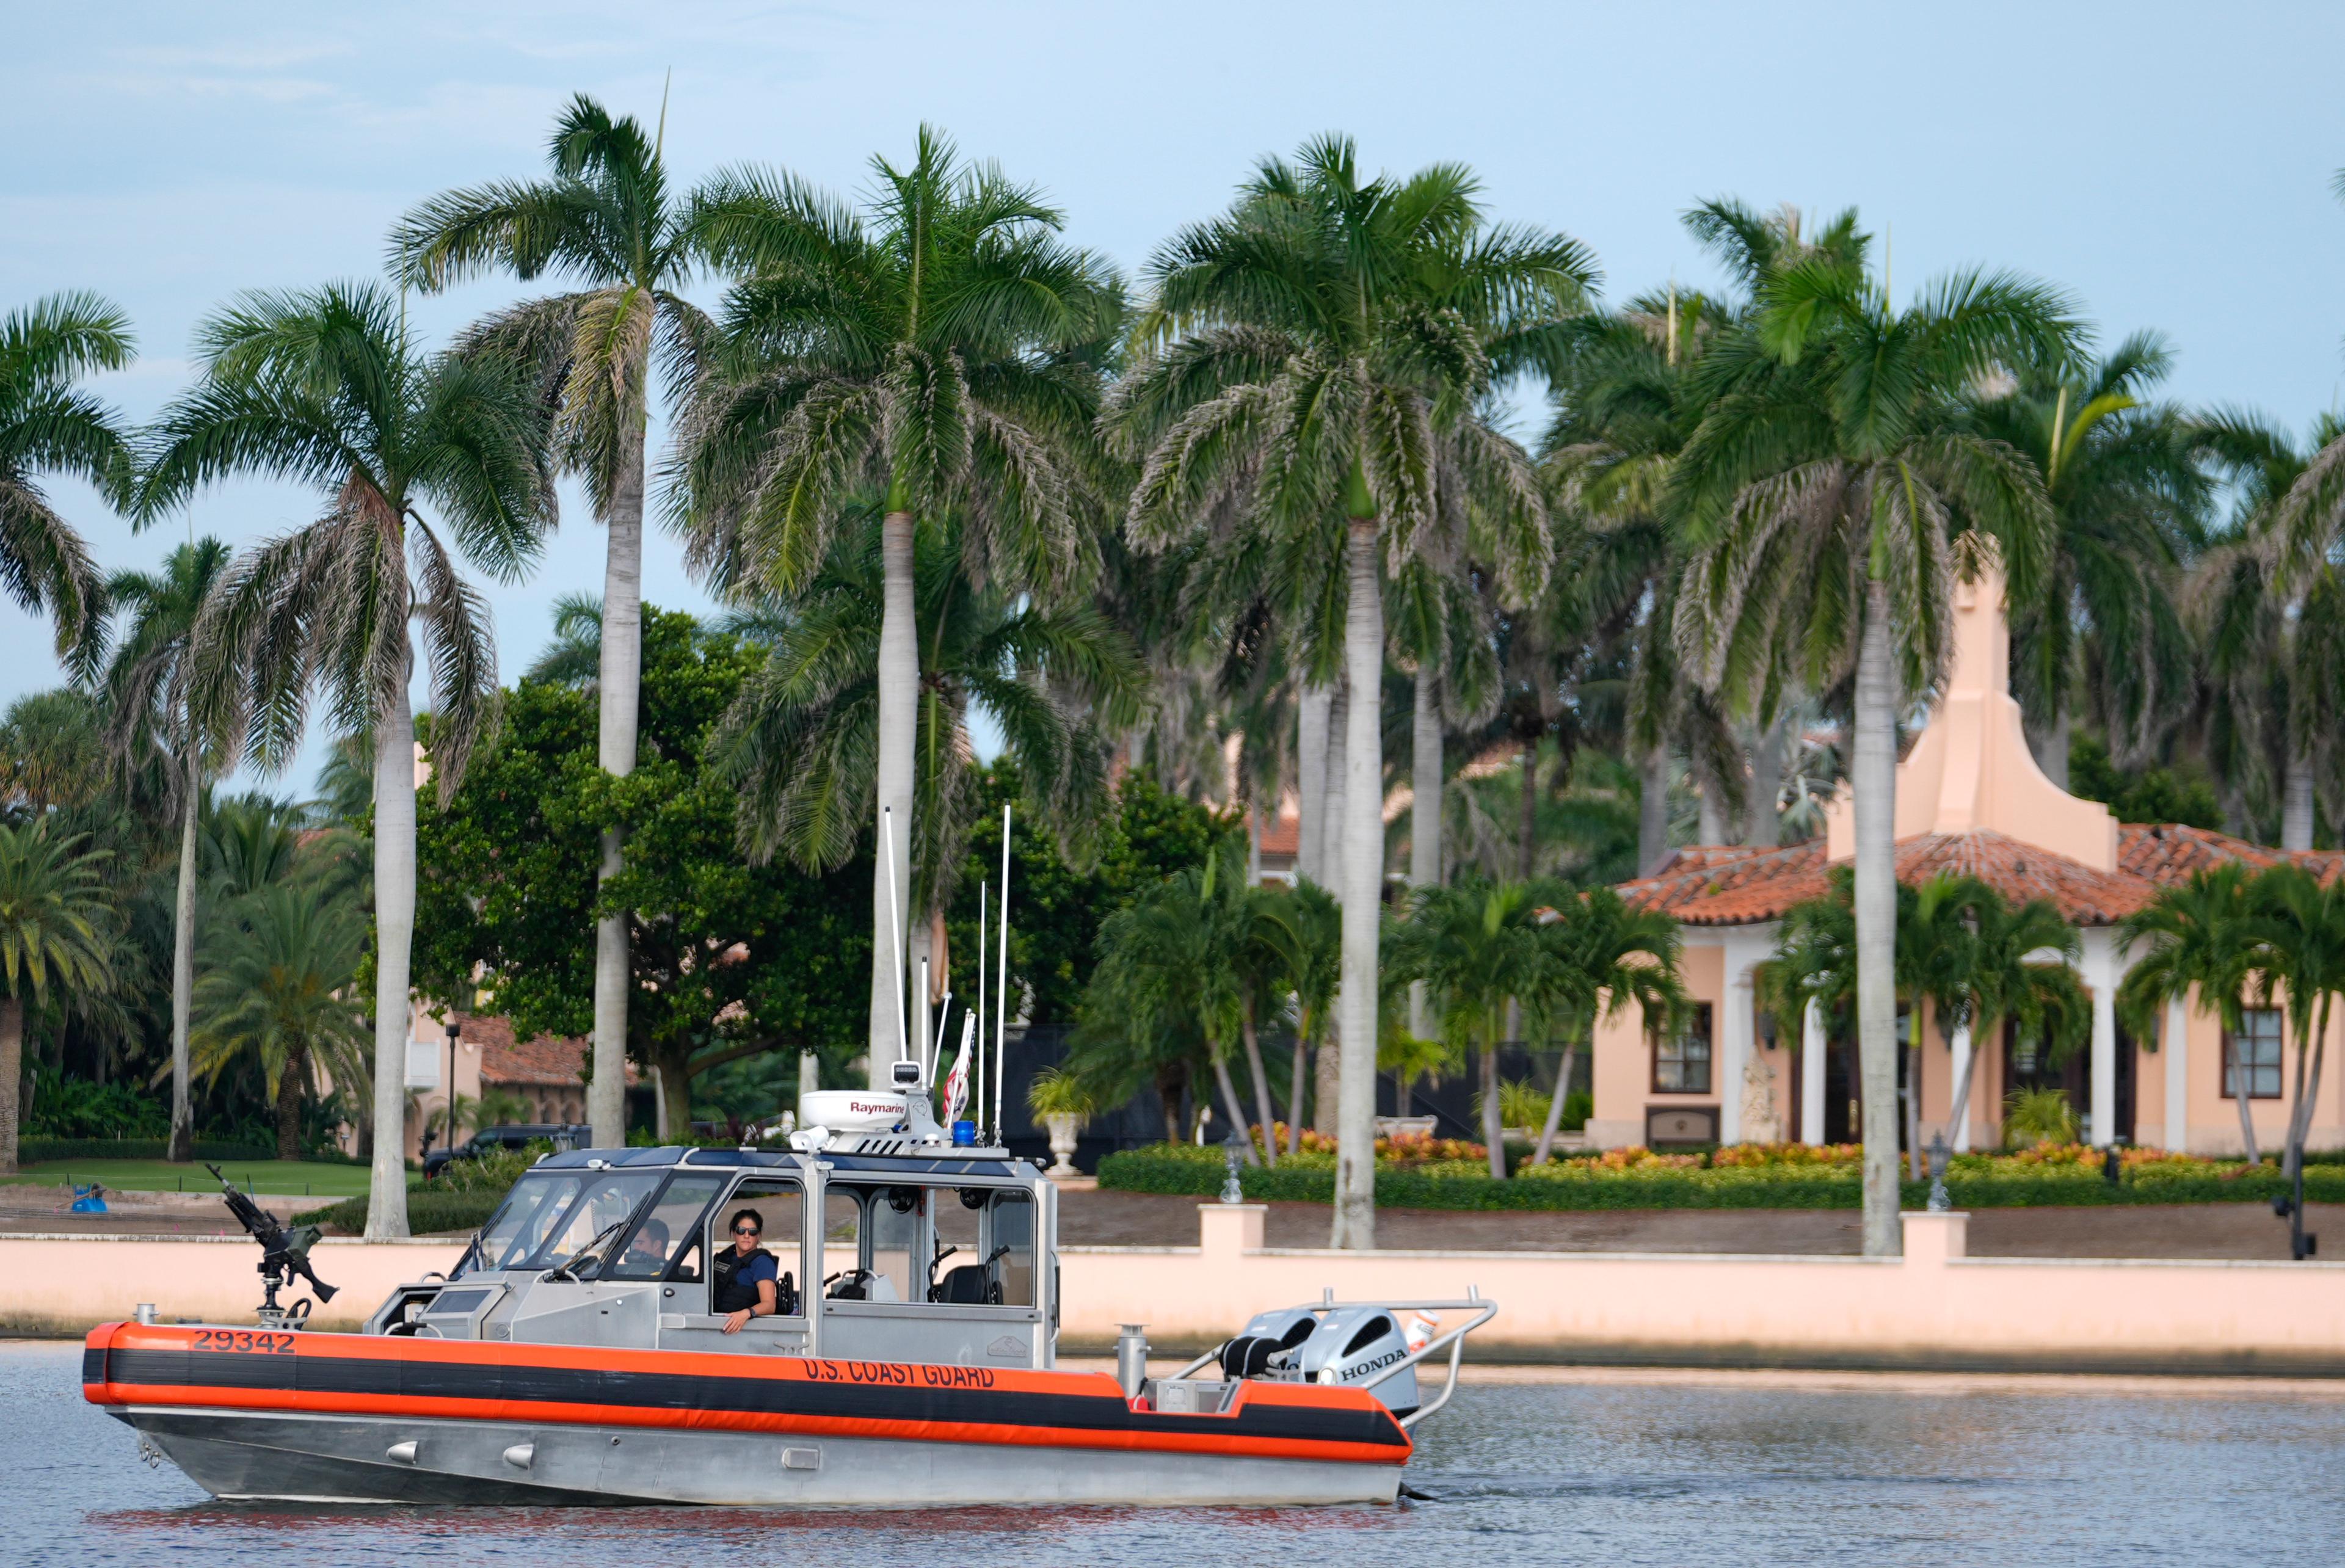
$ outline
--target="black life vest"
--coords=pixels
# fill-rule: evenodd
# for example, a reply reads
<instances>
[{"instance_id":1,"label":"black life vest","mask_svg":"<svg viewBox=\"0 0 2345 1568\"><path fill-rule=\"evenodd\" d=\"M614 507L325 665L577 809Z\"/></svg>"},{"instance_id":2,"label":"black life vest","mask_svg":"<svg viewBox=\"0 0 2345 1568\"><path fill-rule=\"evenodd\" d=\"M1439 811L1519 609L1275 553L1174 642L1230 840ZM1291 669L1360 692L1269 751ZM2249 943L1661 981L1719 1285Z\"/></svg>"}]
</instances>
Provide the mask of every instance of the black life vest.
<instances>
[{"instance_id":1,"label":"black life vest","mask_svg":"<svg viewBox=\"0 0 2345 1568\"><path fill-rule=\"evenodd\" d=\"M755 1283L743 1281L738 1273L746 1259L732 1247L717 1249L712 1267L712 1310L720 1314L754 1309L759 1300ZM777 1275L776 1310L778 1314L791 1315L795 1309L794 1276L785 1271Z\"/></svg>"}]
</instances>

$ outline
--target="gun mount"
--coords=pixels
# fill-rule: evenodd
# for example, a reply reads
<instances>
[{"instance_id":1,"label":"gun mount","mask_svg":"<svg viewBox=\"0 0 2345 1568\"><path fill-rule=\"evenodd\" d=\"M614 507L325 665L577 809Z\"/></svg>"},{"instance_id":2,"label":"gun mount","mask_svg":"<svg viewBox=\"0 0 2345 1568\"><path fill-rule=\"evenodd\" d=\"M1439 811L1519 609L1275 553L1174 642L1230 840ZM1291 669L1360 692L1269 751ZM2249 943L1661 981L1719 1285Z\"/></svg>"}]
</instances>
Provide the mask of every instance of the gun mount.
<instances>
[{"instance_id":1,"label":"gun mount","mask_svg":"<svg viewBox=\"0 0 2345 1568\"><path fill-rule=\"evenodd\" d=\"M264 1250L257 1270L265 1280L264 1300L257 1310L258 1323L266 1328L298 1327L308 1316L310 1304L305 1299L289 1309L279 1306L277 1299L279 1289L289 1287L295 1276L308 1282L320 1302L330 1302L337 1290L320 1280L310 1265L309 1251L322 1233L314 1226L299 1226L289 1230L226 1179L217 1165L205 1166L221 1184L226 1200L234 1217Z\"/></svg>"}]
</instances>

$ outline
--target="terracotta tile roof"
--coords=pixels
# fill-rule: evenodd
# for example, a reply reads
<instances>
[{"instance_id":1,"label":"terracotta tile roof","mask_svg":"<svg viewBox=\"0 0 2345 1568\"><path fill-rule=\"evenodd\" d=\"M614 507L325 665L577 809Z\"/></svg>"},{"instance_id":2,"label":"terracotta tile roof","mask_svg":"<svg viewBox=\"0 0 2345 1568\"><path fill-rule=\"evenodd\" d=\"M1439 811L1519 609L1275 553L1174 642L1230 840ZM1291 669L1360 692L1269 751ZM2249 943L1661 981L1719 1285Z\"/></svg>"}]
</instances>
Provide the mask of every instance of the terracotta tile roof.
<instances>
[{"instance_id":1,"label":"terracotta tile roof","mask_svg":"<svg viewBox=\"0 0 2345 1568\"><path fill-rule=\"evenodd\" d=\"M1300 813L1289 808L1283 808L1278 814L1263 824L1261 847L1264 855L1294 857L1299 852Z\"/></svg>"},{"instance_id":2,"label":"terracotta tile roof","mask_svg":"<svg viewBox=\"0 0 2345 1568\"><path fill-rule=\"evenodd\" d=\"M510 1020L502 1017L458 1013L450 1015L461 1024L462 1038L480 1047L482 1054L482 1079L484 1084L578 1087L584 1083L583 1072L589 1045L584 1037L564 1038L541 1035L525 1041L517 1041ZM631 1083L639 1076L631 1062L628 1074Z\"/></svg>"},{"instance_id":3,"label":"terracotta tile roof","mask_svg":"<svg viewBox=\"0 0 2345 1568\"><path fill-rule=\"evenodd\" d=\"M2206 830L2181 825L2121 825L2118 870L2104 872L1992 831L1914 836L1897 844L1896 868L1900 881L1915 885L1941 873L1975 875L2015 902L2048 897L2071 923L2090 926L2112 925L2147 902L2159 885L2178 883L2198 870L2237 860L2259 868L2292 859L2328 879L2345 874L2345 852L2281 852ZM1653 875L1621 885L1619 892L1634 906L1664 909L1690 926L1724 926L1757 923L1779 917L1792 905L1827 891L1830 867L1822 838L1776 850L1735 846L1692 846L1678 850Z\"/></svg>"},{"instance_id":4,"label":"terracotta tile roof","mask_svg":"<svg viewBox=\"0 0 2345 1568\"><path fill-rule=\"evenodd\" d=\"M2234 861L2259 869L2292 860L2328 882L2345 873L2345 852L2327 851L2289 852L2255 844L2210 830L2179 824L2121 824L2119 863L2121 868L2161 885L2183 881L2193 873Z\"/></svg>"},{"instance_id":5,"label":"terracotta tile roof","mask_svg":"<svg viewBox=\"0 0 2345 1568\"><path fill-rule=\"evenodd\" d=\"M1654 875L1621 885L1620 894L1633 905L1664 909L1689 925L1717 926L1757 923L1779 917L1794 905L1827 891L1831 867L1822 838L1778 850L1708 846L1678 851ZM2126 871L2103 872L1986 829L1958 834L1916 835L1897 844L1896 870L1900 881L1916 885L1942 873L1976 876L2015 902L2048 897L2072 923L2110 925L2146 903L2155 890L2151 881Z\"/></svg>"}]
</instances>

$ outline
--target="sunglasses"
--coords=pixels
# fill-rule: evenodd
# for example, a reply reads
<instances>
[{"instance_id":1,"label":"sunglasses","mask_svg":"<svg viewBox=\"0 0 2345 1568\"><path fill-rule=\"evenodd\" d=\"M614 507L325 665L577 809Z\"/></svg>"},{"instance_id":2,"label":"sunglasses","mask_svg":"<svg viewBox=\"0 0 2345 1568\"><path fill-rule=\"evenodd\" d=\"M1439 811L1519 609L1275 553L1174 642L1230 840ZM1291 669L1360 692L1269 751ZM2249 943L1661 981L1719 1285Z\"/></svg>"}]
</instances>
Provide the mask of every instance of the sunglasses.
<instances>
[{"instance_id":1,"label":"sunglasses","mask_svg":"<svg viewBox=\"0 0 2345 1568\"><path fill-rule=\"evenodd\" d=\"M733 1233L737 1236L755 1236L760 1233L756 1227L749 1225L743 1225L735 1227Z\"/></svg>"}]
</instances>

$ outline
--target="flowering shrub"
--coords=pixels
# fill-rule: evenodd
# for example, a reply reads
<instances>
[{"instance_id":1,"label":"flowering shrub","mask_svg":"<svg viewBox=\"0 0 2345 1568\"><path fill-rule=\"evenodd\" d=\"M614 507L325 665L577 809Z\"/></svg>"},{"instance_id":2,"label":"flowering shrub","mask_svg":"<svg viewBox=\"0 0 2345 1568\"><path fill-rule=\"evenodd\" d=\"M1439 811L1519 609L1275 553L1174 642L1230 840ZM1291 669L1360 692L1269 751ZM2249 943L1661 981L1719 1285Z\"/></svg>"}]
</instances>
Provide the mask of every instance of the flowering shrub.
<instances>
[{"instance_id":1,"label":"flowering shrub","mask_svg":"<svg viewBox=\"0 0 2345 1568\"><path fill-rule=\"evenodd\" d=\"M1428 1137L1379 1138L1375 1140L1375 1158L1381 1163L1409 1167L1438 1161L1487 1161L1487 1147L1479 1142ZM1336 1138L1305 1128L1300 1136L1300 1154L1333 1156L1338 1148ZM1274 1124L1274 1132L1282 1161L1289 1158L1286 1153L1289 1128L1283 1122ZM1248 1129L1259 1143L1263 1133L1258 1123Z\"/></svg>"},{"instance_id":2,"label":"flowering shrub","mask_svg":"<svg viewBox=\"0 0 2345 1568\"><path fill-rule=\"evenodd\" d=\"M1746 1143L1723 1147L1711 1153L1710 1163L1712 1168L1787 1167L1804 1166L1860 1167L1863 1147L1853 1143L1826 1145Z\"/></svg>"}]
</instances>

